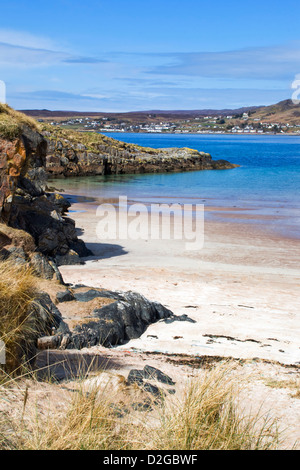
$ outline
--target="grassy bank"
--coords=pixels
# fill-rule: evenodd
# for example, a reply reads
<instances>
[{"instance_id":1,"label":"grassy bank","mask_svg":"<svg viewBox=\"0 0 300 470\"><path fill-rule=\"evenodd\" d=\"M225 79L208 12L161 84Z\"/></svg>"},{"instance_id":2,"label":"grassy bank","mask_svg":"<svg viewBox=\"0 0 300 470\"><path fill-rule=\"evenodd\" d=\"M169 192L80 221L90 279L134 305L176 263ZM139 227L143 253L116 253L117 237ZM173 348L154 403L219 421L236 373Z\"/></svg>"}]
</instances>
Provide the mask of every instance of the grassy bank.
<instances>
[{"instance_id":1,"label":"grassy bank","mask_svg":"<svg viewBox=\"0 0 300 470\"><path fill-rule=\"evenodd\" d=\"M38 126L37 122L33 119L20 112L16 111L9 106L5 104L0 103L0 137L10 140L13 140L21 135L23 126L29 127L35 130L38 130Z\"/></svg>"}]
</instances>

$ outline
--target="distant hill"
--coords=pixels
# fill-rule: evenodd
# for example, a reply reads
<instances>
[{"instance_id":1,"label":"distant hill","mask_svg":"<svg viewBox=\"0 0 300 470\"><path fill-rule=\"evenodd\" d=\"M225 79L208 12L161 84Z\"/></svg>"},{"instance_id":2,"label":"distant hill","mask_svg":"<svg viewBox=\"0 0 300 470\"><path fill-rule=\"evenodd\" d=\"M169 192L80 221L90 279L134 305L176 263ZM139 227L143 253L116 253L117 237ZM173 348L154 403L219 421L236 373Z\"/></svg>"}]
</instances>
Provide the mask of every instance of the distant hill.
<instances>
[{"instance_id":1,"label":"distant hill","mask_svg":"<svg viewBox=\"0 0 300 470\"><path fill-rule=\"evenodd\" d=\"M102 117L120 119L133 122L139 122L142 120L147 121L149 118L151 121L160 119L179 120L204 116L216 116L239 115L245 112L254 112L263 107L242 107L244 108L232 109L226 109L216 110L212 109L192 110L155 110L137 111L120 113L114 112L91 112L69 111L51 111L46 109L40 110L21 110L22 113L37 119L47 119L60 120L73 117Z\"/></svg>"},{"instance_id":2,"label":"distant hill","mask_svg":"<svg viewBox=\"0 0 300 470\"><path fill-rule=\"evenodd\" d=\"M254 113L251 113L251 120L260 118L261 122L280 123L300 124L300 104L297 105L293 104L292 100L285 100L271 106L267 106L256 109Z\"/></svg>"},{"instance_id":3,"label":"distant hill","mask_svg":"<svg viewBox=\"0 0 300 470\"><path fill-rule=\"evenodd\" d=\"M209 116L220 117L225 120L225 124L239 125L244 113L249 114L248 124L265 123L284 125L288 123L291 125L300 125L300 104L296 105L290 100L285 100L273 105L245 107L234 109L226 109L178 110L151 110L127 112L122 113L66 111L51 111L46 109L40 110L23 110L22 112L28 116L45 121L53 121L58 123L64 121L75 118L87 118L107 120L111 124L124 123L128 126L141 126L149 124L159 125L162 123L171 122L176 124L185 122L194 121ZM235 119L228 120L226 116L231 116Z\"/></svg>"}]
</instances>

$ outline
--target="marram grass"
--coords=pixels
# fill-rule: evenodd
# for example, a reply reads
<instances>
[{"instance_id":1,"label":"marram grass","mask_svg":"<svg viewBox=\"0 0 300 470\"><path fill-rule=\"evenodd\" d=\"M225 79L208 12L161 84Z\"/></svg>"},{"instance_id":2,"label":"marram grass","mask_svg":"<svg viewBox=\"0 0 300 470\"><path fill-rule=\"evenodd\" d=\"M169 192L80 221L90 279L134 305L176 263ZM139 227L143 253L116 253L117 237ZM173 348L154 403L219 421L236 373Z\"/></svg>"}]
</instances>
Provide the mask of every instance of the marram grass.
<instances>
[{"instance_id":1,"label":"marram grass","mask_svg":"<svg viewBox=\"0 0 300 470\"><path fill-rule=\"evenodd\" d=\"M19 265L9 261L0 261L0 340L4 342L6 353L6 364L0 370L0 379L2 374L16 372L20 369L25 352L31 349L33 340L35 337L38 326L36 316L34 313L34 301L37 295L36 284L36 279L28 267Z\"/></svg>"},{"instance_id":2,"label":"marram grass","mask_svg":"<svg viewBox=\"0 0 300 470\"><path fill-rule=\"evenodd\" d=\"M107 390L91 389L88 394L83 387L72 393L65 406L57 406L46 411L28 404L20 411L19 416L6 421L3 413L0 422L0 449L43 450L265 450L278 448L279 438L275 422L268 422L260 416L246 416L237 405L239 399L236 388L237 375L232 374L228 366L217 367L197 377L188 383L178 397L169 395L159 404L154 404L152 411L140 412L132 411L132 398L128 392L127 399L119 396L124 392ZM114 413L116 409L131 410L120 417Z\"/></svg>"}]
</instances>

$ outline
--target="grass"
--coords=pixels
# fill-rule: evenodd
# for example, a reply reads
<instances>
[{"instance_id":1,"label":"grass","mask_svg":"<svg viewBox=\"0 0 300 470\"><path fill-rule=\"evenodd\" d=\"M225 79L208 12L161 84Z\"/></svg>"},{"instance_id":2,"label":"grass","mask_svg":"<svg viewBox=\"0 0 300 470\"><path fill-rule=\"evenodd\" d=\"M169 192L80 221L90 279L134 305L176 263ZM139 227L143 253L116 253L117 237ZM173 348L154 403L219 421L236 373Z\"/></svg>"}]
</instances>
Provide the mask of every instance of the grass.
<instances>
[{"instance_id":1,"label":"grass","mask_svg":"<svg viewBox=\"0 0 300 470\"><path fill-rule=\"evenodd\" d=\"M6 363L5 368L2 373L12 373L20 369L24 355L32 348L38 326L37 319L33 309L34 301L37 295L36 284L36 279L29 268L18 265L10 261L0 261L0 340L4 342L6 353ZM1 369L0 371L0 378L1 380Z\"/></svg>"},{"instance_id":2,"label":"grass","mask_svg":"<svg viewBox=\"0 0 300 470\"><path fill-rule=\"evenodd\" d=\"M271 388L280 389L289 389L294 393L290 393L293 398L300 398L300 383L299 379L285 380L265 379L264 381L265 385Z\"/></svg>"},{"instance_id":3,"label":"grass","mask_svg":"<svg viewBox=\"0 0 300 470\"><path fill-rule=\"evenodd\" d=\"M218 366L191 380L177 398L167 394L166 398L156 403L152 402L152 411L139 412L132 409L133 401L139 399L137 390L132 395L124 383L117 389L93 387L86 389L83 382L77 391L72 393L68 400L47 410L43 404L26 403L31 393L26 386L22 393L22 399L19 405L19 416L10 417L4 412L0 413L0 449L43 450L260 450L277 449L279 438L275 422L269 422L260 416L248 417L237 408L238 398L236 387L237 377L233 378L228 367ZM116 410L123 412L119 417Z\"/></svg>"},{"instance_id":4,"label":"grass","mask_svg":"<svg viewBox=\"0 0 300 470\"><path fill-rule=\"evenodd\" d=\"M88 151L95 152L99 152L108 148L112 151L121 152L127 151L131 153L147 153L156 154L160 152L157 149L149 148L123 142L92 131L82 132L63 128L59 126L53 126L48 124L42 123L40 127L41 132L47 132L47 138L53 141L59 141L64 142L65 140L74 144L80 143L84 145Z\"/></svg>"},{"instance_id":5,"label":"grass","mask_svg":"<svg viewBox=\"0 0 300 470\"><path fill-rule=\"evenodd\" d=\"M164 410L157 436L157 446L167 450L174 450L178 449L189 450L264 450L275 448L278 441L278 434L275 421L270 421L258 415L248 416L237 407L239 393L237 389L236 376L234 381L229 367L220 366L207 371L202 381L196 380L192 381L184 392L183 399L171 404L170 409Z\"/></svg>"},{"instance_id":6,"label":"grass","mask_svg":"<svg viewBox=\"0 0 300 470\"><path fill-rule=\"evenodd\" d=\"M23 126L27 126L33 129L38 130L38 124L33 118L29 117L24 114L20 112L16 111L9 106L5 104L0 103L0 137L10 140L13 140L21 136Z\"/></svg>"}]
</instances>

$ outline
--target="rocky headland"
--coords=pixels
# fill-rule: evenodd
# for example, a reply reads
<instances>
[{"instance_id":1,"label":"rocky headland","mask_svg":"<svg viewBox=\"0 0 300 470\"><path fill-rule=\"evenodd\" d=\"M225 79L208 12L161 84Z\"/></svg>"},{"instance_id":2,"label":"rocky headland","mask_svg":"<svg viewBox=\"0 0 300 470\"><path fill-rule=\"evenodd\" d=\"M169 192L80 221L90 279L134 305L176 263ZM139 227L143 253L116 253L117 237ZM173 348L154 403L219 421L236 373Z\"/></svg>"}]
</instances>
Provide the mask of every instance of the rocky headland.
<instances>
[{"instance_id":1,"label":"rocky headland","mask_svg":"<svg viewBox=\"0 0 300 470\"><path fill-rule=\"evenodd\" d=\"M216 169L230 169L236 166L224 160L213 161L210 154L187 148L156 149L146 148L121 142L96 133L84 133L67 131L58 127L41 125L26 116L13 110L7 106L1 105L0 112L0 242L2 256L13 257L19 263L32 265L37 273L48 279L61 278L57 266L68 264L80 264L82 257L93 255L78 237L74 221L66 215L71 203L56 190L47 186L48 177L62 177L119 174L186 171Z\"/></svg>"},{"instance_id":2,"label":"rocky headland","mask_svg":"<svg viewBox=\"0 0 300 470\"><path fill-rule=\"evenodd\" d=\"M159 173L204 170L231 169L237 166L225 160L213 160L210 154L187 148L154 149L126 143L92 132L76 132L64 130L60 127L42 125L42 132L47 142L47 155L45 165L46 170L49 175L56 177L125 174Z\"/></svg>"}]
</instances>

